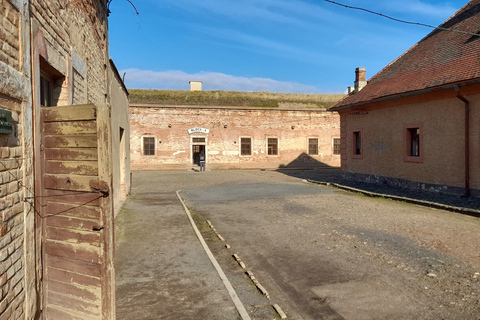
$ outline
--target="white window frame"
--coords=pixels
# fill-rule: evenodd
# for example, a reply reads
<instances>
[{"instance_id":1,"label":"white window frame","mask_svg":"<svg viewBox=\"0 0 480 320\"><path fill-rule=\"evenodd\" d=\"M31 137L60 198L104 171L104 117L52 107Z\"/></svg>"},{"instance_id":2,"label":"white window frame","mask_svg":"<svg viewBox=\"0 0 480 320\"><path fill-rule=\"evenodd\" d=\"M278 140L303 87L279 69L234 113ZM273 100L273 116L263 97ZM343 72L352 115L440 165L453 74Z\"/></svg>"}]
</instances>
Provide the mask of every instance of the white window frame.
<instances>
[{"instance_id":1,"label":"white window frame","mask_svg":"<svg viewBox=\"0 0 480 320\"><path fill-rule=\"evenodd\" d=\"M269 157L278 157L280 154L280 139L278 137L274 136L267 136L265 141L266 145L266 155ZM268 144L269 146L268 140L270 139L276 139L277 141L277 153L275 154L269 154Z\"/></svg>"},{"instance_id":2,"label":"white window frame","mask_svg":"<svg viewBox=\"0 0 480 320\"><path fill-rule=\"evenodd\" d=\"M318 156L320 153L320 141L319 137L308 137L307 140L307 154L310 156ZM310 139L316 139L317 141L317 147L316 152L315 154L311 154L310 151Z\"/></svg>"},{"instance_id":3,"label":"white window frame","mask_svg":"<svg viewBox=\"0 0 480 320\"><path fill-rule=\"evenodd\" d=\"M239 155L242 157L251 157L253 154L253 141L252 137L246 136L242 136L240 137L239 138ZM250 154L246 155L242 154L242 139L250 139Z\"/></svg>"},{"instance_id":4,"label":"white window frame","mask_svg":"<svg viewBox=\"0 0 480 320\"><path fill-rule=\"evenodd\" d=\"M146 156L148 157L155 156L157 153L157 139L155 136L149 135L145 135L141 137L141 146L142 156ZM145 138L153 138L154 140L154 154L152 155L146 155L145 152Z\"/></svg>"}]
</instances>

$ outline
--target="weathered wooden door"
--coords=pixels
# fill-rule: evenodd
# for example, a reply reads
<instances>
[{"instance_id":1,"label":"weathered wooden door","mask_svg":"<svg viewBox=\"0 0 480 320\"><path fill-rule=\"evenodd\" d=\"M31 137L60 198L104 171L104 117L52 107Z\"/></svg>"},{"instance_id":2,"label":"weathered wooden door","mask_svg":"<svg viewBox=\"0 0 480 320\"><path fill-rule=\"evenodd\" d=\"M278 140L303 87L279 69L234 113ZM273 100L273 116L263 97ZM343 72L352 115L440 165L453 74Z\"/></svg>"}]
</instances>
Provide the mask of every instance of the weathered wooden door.
<instances>
[{"instance_id":1,"label":"weathered wooden door","mask_svg":"<svg viewBox=\"0 0 480 320\"><path fill-rule=\"evenodd\" d=\"M40 144L39 148L36 179L40 179L37 185L37 212L41 219L42 228L43 312L43 319L114 319L113 224L113 213L111 195L111 173L109 161L110 134L107 115L102 115L95 106L91 105L72 106L41 108Z\"/></svg>"}]
</instances>

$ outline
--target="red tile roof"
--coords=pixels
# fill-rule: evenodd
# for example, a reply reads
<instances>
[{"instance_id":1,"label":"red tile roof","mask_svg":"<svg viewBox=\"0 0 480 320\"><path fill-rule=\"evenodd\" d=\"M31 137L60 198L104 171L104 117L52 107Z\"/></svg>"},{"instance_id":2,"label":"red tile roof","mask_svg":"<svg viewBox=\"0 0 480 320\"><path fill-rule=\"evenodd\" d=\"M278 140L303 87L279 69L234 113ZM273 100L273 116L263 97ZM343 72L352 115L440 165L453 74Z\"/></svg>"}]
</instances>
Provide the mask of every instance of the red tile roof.
<instances>
[{"instance_id":1,"label":"red tile roof","mask_svg":"<svg viewBox=\"0 0 480 320\"><path fill-rule=\"evenodd\" d=\"M330 109L343 108L401 94L458 83L480 78L480 37L451 31L436 29L370 79L367 84L360 92L350 95L335 105ZM480 33L480 0L472 0L439 27L464 31L475 34Z\"/></svg>"}]
</instances>

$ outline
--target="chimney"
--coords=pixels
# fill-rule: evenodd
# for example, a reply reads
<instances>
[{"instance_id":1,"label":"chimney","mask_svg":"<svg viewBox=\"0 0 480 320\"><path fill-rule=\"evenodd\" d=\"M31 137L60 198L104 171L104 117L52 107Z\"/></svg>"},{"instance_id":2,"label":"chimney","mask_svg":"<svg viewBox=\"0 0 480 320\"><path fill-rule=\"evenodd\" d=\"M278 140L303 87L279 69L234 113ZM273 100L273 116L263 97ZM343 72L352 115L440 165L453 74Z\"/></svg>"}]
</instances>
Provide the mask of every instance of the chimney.
<instances>
[{"instance_id":1,"label":"chimney","mask_svg":"<svg viewBox=\"0 0 480 320\"><path fill-rule=\"evenodd\" d=\"M366 76L366 69L364 68L359 68L361 67L355 69L356 76L354 86L355 87L354 90L355 93L360 91L361 90L367 85Z\"/></svg>"},{"instance_id":2,"label":"chimney","mask_svg":"<svg viewBox=\"0 0 480 320\"><path fill-rule=\"evenodd\" d=\"M202 91L202 81L191 81L189 82L190 86L190 91Z\"/></svg>"}]
</instances>

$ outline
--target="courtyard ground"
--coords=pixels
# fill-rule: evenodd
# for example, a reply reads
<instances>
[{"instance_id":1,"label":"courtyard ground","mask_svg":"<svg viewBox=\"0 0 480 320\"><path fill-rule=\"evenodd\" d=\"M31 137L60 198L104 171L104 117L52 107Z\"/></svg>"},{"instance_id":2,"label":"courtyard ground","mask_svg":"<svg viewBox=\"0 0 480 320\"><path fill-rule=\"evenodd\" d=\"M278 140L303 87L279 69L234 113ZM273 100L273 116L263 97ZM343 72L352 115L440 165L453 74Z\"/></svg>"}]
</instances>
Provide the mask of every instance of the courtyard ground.
<instances>
[{"instance_id":1,"label":"courtyard ground","mask_svg":"<svg viewBox=\"0 0 480 320\"><path fill-rule=\"evenodd\" d=\"M303 178L321 180L338 179L336 170L276 172L269 171L169 172L135 172L132 195L117 220L117 309L121 319L190 319L237 319L238 315L223 286L200 251L192 249L196 242L179 203L173 195L178 189L193 214L208 243L253 319L274 319L271 305L278 304L290 319L480 319L480 253L478 249L480 218L389 200L373 198L329 187L306 183ZM251 271L269 294L269 299L259 293L244 274L245 270ZM230 257L236 253L247 266L244 270ZM215 237L205 220L210 221L225 241ZM143 311L132 317L128 313L137 306ZM190 257L188 251L196 251Z\"/></svg>"}]
</instances>

